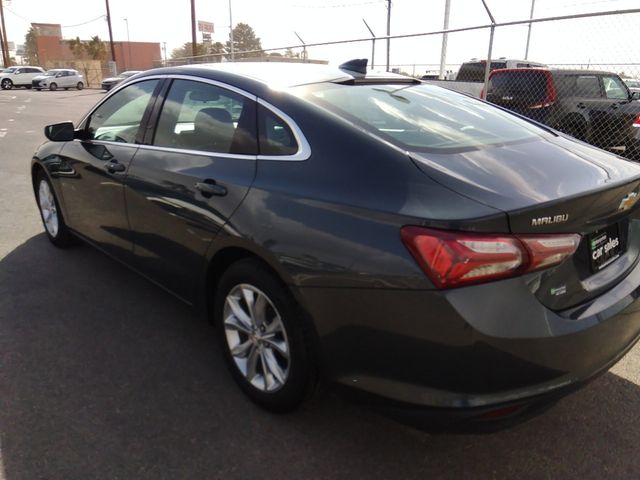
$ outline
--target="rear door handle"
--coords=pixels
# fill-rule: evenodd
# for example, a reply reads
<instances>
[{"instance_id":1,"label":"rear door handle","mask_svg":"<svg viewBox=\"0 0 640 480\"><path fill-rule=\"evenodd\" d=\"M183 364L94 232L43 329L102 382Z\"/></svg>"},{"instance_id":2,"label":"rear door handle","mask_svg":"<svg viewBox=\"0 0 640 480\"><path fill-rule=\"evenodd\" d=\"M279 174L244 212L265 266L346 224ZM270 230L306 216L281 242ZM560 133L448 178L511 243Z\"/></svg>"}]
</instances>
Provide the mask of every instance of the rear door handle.
<instances>
[{"instance_id":1,"label":"rear door handle","mask_svg":"<svg viewBox=\"0 0 640 480\"><path fill-rule=\"evenodd\" d=\"M227 194L227 190L224 186L217 184L214 180L208 179L201 182L196 182L195 187L205 198L209 198L213 196L224 196Z\"/></svg>"},{"instance_id":2,"label":"rear door handle","mask_svg":"<svg viewBox=\"0 0 640 480\"><path fill-rule=\"evenodd\" d=\"M578 109L579 108L582 109L586 108L586 105L583 103L581 102L576 105Z\"/></svg>"},{"instance_id":3,"label":"rear door handle","mask_svg":"<svg viewBox=\"0 0 640 480\"><path fill-rule=\"evenodd\" d=\"M126 169L126 165L120 163L116 160L112 160L104 164L105 169L110 173L124 172Z\"/></svg>"}]
</instances>

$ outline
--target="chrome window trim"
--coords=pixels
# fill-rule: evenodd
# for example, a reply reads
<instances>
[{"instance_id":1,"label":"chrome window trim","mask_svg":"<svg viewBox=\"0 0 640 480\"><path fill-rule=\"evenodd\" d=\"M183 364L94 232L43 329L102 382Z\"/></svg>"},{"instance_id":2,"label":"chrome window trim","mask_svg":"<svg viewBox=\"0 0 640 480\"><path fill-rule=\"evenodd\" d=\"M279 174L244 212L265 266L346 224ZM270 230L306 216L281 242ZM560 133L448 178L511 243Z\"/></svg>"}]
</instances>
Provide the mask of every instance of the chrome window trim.
<instances>
[{"instance_id":1,"label":"chrome window trim","mask_svg":"<svg viewBox=\"0 0 640 480\"><path fill-rule=\"evenodd\" d=\"M243 160L257 160L257 155L247 154L238 154L219 152L215 152L200 150L185 149L179 148L161 146L151 145L136 144L140 149L157 151L161 151L169 153L179 153L191 155L195 155L220 158L227 158Z\"/></svg>"},{"instance_id":2,"label":"chrome window trim","mask_svg":"<svg viewBox=\"0 0 640 480\"><path fill-rule=\"evenodd\" d=\"M215 80L192 75L174 74L160 74L141 77L132 81L121 83L111 89L104 99L88 112L77 125L82 125L106 101L121 90L136 83L149 80L178 79L210 84L228 90L245 97L261 105L283 120L291 130L298 145L298 151L291 155L261 155L239 154L194 150L150 145L88 140L94 142L109 145L130 145L149 150L162 151L223 158L232 158L244 160L289 161L304 161L311 157L311 148L305 136L295 121L288 115L281 110L259 97L234 86ZM255 138L258 143L260 138Z\"/></svg>"}]
</instances>

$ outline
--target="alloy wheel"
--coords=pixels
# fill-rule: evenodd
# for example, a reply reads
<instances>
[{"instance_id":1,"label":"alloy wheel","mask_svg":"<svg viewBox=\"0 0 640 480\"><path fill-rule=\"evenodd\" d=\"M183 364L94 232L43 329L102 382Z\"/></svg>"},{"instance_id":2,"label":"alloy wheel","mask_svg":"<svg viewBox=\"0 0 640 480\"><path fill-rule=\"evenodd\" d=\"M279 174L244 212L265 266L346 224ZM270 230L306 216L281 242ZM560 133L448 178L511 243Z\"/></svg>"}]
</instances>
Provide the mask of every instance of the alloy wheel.
<instances>
[{"instance_id":1,"label":"alloy wheel","mask_svg":"<svg viewBox=\"0 0 640 480\"><path fill-rule=\"evenodd\" d=\"M285 384L290 372L290 351L288 338L280 315L271 300L260 290L248 284L241 284L234 287L225 298L223 318L226 341L234 363L246 380L254 387L263 392L270 393L280 390Z\"/></svg>"},{"instance_id":2,"label":"alloy wheel","mask_svg":"<svg viewBox=\"0 0 640 480\"><path fill-rule=\"evenodd\" d=\"M58 233L59 225L57 209L54 196L47 181L41 179L38 190L38 198L41 214L48 233L55 238Z\"/></svg>"}]
</instances>

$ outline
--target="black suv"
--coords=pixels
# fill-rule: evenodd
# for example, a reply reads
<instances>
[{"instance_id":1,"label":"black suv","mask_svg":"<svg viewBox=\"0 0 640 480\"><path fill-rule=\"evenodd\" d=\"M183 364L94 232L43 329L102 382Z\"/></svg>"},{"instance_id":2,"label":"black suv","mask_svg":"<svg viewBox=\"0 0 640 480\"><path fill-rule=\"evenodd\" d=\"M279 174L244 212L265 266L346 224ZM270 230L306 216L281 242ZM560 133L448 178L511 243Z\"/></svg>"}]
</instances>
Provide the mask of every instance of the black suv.
<instances>
[{"instance_id":1,"label":"black suv","mask_svg":"<svg viewBox=\"0 0 640 480\"><path fill-rule=\"evenodd\" d=\"M491 72L486 95L488 101L511 110L604 149L612 150L628 158L640 161L640 104L638 94L632 94L619 76L615 73L603 71L532 68L502 69Z\"/></svg>"}]
</instances>

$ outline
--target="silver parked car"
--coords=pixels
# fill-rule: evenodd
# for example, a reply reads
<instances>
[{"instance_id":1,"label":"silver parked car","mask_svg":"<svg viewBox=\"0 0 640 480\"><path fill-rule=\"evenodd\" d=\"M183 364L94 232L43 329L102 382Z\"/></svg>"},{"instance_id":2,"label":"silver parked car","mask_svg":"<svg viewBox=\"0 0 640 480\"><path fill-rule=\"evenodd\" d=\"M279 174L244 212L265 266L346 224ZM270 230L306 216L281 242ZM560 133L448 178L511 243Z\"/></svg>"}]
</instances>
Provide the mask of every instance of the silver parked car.
<instances>
[{"instance_id":1,"label":"silver parked car","mask_svg":"<svg viewBox=\"0 0 640 480\"><path fill-rule=\"evenodd\" d=\"M0 72L0 87L4 90L8 90L17 87L22 87L31 88L33 78L44 73L44 71L41 67L33 66L14 66L5 69Z\"/></svg>"},{"instance_id":2,"label":"silver parked car","mask_svg":"<svg viewBox=\"0 0 640 480\"><path fill-rule=\"evenodd\" d=\"M43 88L47 88L53 91L63 87L66 91L70 88L76 88L80 90L84 88L84 77L77 70L69 69L53 69L32 79L32 86L37 90L42 90Z\"/></svg>"}]
</instances>

